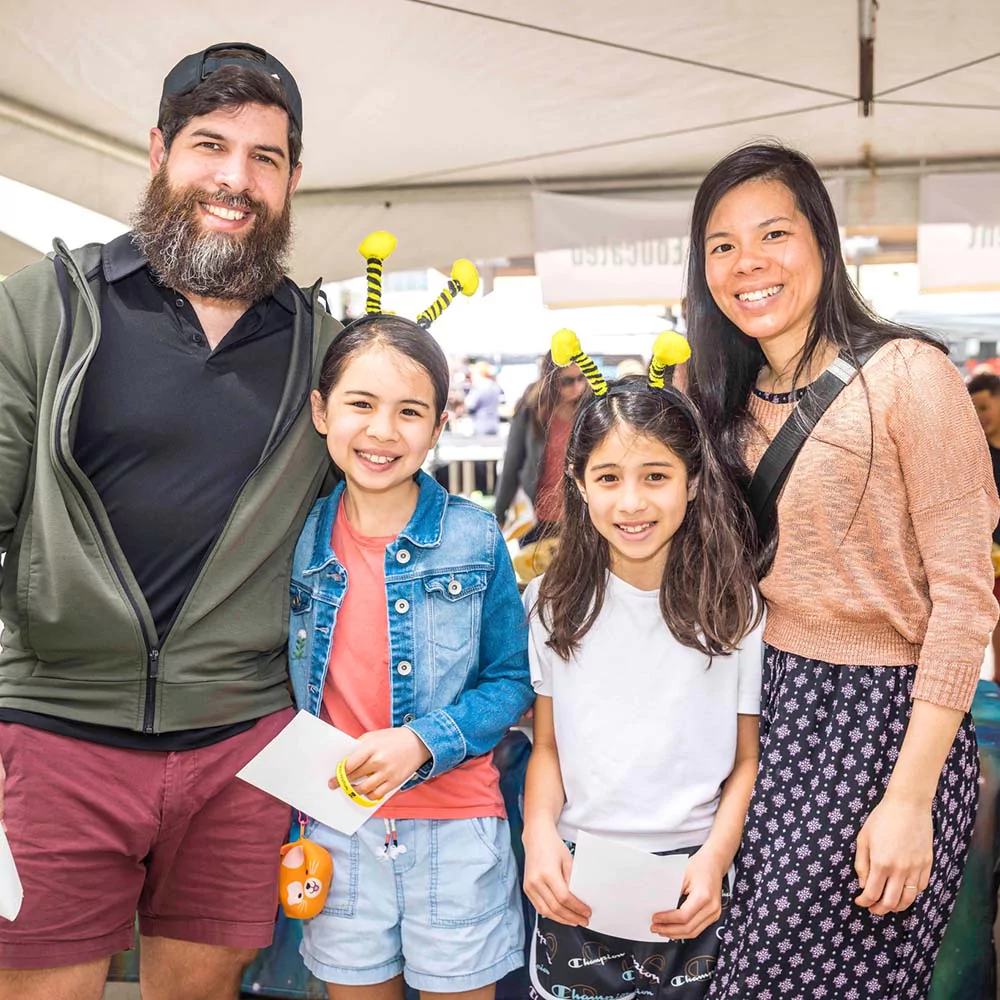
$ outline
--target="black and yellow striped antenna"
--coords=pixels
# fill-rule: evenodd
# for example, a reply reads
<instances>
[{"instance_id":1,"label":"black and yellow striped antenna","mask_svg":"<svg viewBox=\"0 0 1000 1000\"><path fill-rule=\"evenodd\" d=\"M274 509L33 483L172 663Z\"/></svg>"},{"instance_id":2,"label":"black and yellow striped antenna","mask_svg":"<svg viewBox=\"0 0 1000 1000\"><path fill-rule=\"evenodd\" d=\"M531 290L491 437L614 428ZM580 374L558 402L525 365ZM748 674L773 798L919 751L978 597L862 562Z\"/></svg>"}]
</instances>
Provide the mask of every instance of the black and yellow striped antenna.
<instances>
[{"instance_id":1,"label":"black and yellow striped antenna","mask_svg":"<svg viewBox=\"0 0 1000 1000\"><path fill-rule=\"evenodd\" d=\"M454 262L450 278L446 287L430 306L419 314L416 319L418 325L426 329L440 316L458 294L469 296L473 295L478 288L479 282L479 276L478 271L472 262L466 259L459 259Z\"/></svg>"},{"instance_id":2,"label":"black and yellow striped antenna","mask_svg":"<svg viewBox=\"0 0 1000 1000\"><path fill-rule=\"evenodd\" d=\"M552 359L555 364L562 367L575 363L586 378L596 396L601 396L607 393L608 389L607 383L594 361L583 351L577 336L573 331L563 328L553 335L551 346Z\"/></svg>"},{"instance_id":3,"label":"black and yellow striped antenna","mask_svg":"<svg viewBox=\"0 0 1000 1000\"><path fill-rule=\"evenodd\" d=\"M654 388L664 388L665 382L666 369L687 361L691 355L691 350L688 341L680 334L675 331L665 331L659 335L654 343L651 361L648 372L648 384Z\"/></svg>"},{"instance_id":4,"label":"black and yellow striped antenna","mask_svg":"<svg viewBox=\"0 0 1000 1000\"><path fill-rule=\"evenodd\" d=\"M397 244L395 236L385 231L376 231L369 234L358 247L358 252L366 259L367 265L366 269L367 283L366 313L372 314L381 312L382 278L384 261L390 256Z\"/></svg>"}]
</instances>

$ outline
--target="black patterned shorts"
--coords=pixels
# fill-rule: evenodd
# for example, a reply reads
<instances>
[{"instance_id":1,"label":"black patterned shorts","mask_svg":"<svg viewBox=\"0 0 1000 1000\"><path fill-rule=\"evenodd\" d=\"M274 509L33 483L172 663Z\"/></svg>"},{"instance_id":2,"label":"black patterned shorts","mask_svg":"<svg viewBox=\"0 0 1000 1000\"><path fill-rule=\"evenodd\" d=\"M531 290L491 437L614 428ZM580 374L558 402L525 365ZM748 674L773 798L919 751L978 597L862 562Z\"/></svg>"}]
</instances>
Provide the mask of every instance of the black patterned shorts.
<instances>
[{"instance_id":1,"label":"black patterned shorts","mask_svg":"<svg viewBox=\"0 0 1000 1000\"><path fill-rule=\"evenodd\" d=\"M536 916L529 962L532 1000L630 1000L634 997L673 1000L701 1000L705 997L716 964L721 934L730 903L730 878L727 874L722 887L722 915L695 939L685 940L664 939L660 942L634 942L602 934L584 927L566 925L542 916ZM694 853L695 847L670 853ZM622 885L622 892L627 894L628 886Z\"/></svg>"}]
</instances>

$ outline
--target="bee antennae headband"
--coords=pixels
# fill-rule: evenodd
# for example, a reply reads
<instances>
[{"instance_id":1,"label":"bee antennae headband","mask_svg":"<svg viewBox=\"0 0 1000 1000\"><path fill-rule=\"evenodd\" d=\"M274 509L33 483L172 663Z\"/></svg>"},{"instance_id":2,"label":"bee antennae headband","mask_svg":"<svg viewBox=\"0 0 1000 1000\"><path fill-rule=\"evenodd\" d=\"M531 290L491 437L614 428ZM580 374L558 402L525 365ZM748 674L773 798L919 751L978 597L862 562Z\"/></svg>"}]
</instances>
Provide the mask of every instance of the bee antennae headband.
<instances>
[{"instance_id":1,"label":"bee antennae headband","mask_svg":"<svg viewBox=\"0 0 1000 1000\"><path fill-rule=\"evenodd\" d=\"M385 231L376 231L369 234L358 247L358 251L366 261L367 296L366 301L366 315L382 314L382 283L384 262L398 245L395 235ZM479 286L479 272L471 261L464 259L455 260L447 286L430 306L418 315L416 323L426 330L459 294L471 297Z\"/></svg>"},{"instance_id":2,"label":"bee antennae headband","mask_svg":"<svg viewBox=\"0 0 1000 1000\"><path fill-rule=\"evenodd\" d=\"M663 388L665 384L665 377L667 368L687 361L691 355L690 345L684 337L674 331L666 331L658 335L654 343L651 360L648 371L648 384L654 388Z\"/></svg>"},{"instance_id":3,"label":"bee antennae headband","mask_svg":"<svg viewBox=\"0 0 1000 1000\"><path fill-rule=\"evenodd\" d=\"M479 280L479 274L474 264L465 258L454 261L450 278L446 287L430 306L418 315L416 320L417 324L426 329L433 322L438 318L458 294L469 296L473 295L478 288Z\"/></svg>"},{"instance_id":4,"label":"bee antennae headband","mask_svg":"<svg viewBox=\"0 0 1000 1000\"><path fill-rule=\"evenodd\" d=\"M576 334L572 331L564 328L554 333L551 344L551 352L554 363L561 367L576 363L590 384L595 396L604 396L608 391L608 385L596 364L583 350ZM648 388L661 389L665 387L667 369L688 360L691 355L690 345L684 337L673 331L665 331L659 335L654 343L646 384Z\"/></svg>"},{"instance_id":5,"label":"bee antennae headband","mask_svg":"<svg viewBox=\"0 0 1000 1000\"><path fill-rule=\"evenodd\" d=\"M573 331L564 328L554 333L551 344L552 361L561 368L576 363L586 378L596 396L601 396L607 393L608 389L607 383L594 361L583 351L577 336Z\"/></svg>"},{"instance_id":6,"label":"bee antennae headband","mask_svg":"<svg viewBox=\"0 0 1000 1000\"><path fill-rule=\"evenodd\" d=\"M375 231L368 235L358 247L358 252L366 259L367 265L366 269L367 285L366 314L381 313L382 276L384 261L390 256L397 244L395 236L385 231Z\"/></svg>"}]
</instances>

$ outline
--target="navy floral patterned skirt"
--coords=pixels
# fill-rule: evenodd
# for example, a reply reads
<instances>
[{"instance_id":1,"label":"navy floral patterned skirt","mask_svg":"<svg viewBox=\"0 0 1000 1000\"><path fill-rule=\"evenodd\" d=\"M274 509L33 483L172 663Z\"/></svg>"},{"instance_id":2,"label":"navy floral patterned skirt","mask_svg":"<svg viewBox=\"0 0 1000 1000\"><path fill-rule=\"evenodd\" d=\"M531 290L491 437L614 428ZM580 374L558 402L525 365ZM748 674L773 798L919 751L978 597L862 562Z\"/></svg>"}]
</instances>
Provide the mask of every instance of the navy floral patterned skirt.
<instances>
[{"instance_id":1,"label":"navy floral patterned skirt","mask_svg":"<svg viewBox=\"0 0 1000 1000\"><path fill-rule=\"evenodd\" d=\"M915 667L850 667L802 658L766 646L765 653L760 765L737 865L735 892L708 1000L920 1000L928 995L935 959L958 893L971 838L977 804L979 767L974 725L967 713L947 759L933 804L934 860L930 884L907 911L876 916L852 902L861 893L854 867L857 834L885 789L906 731Z\"/></svg>"}]
</instances>

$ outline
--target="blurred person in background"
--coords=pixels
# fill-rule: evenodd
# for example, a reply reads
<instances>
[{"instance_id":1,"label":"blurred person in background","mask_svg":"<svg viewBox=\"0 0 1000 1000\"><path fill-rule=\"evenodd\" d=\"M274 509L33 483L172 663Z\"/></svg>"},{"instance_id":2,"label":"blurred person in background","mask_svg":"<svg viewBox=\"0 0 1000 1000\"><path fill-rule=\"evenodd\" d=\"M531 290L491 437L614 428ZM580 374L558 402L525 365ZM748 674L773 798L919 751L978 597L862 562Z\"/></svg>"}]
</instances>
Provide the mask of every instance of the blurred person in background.
<instances>
[{"instance_id":1,"label":"blurred person in background","mask_svg":"<svg viewBox=\"0 0 1000 1000\"><path fill-rule=\"evenodd\" d=\"M500 428L499 407L503 397L503 392L496 380L492 366L486 361L477 361L470 369L471 387L464 401L464 412L472 418L475 435L492 436L498 434Z\"/></svg>"},{"instance_id":2,"label":"blurred person in background","mask_svg":"<svg viewBox=\"0 0 1000 1000\"><path fill-rule=\"evenodd\" d=\"M967 384L978 418L987 438L994 476L999 491L1000 489L1000 377L990 372L982 372L973 376ZM993 631L991 644L993 653L992 678L995 682L1000 681L1000 622ZM1000 551L1000 522L993 530L993 552L994 572L997 573ZM994 582L994 596L1000 600L1000 575Z\"/></svg>"},{"instance_id":3,"label":"blurred person in background","mask_svg":"<svg viewBox=\"0 0 1000 1000\"><path fill-rule=\"evenodd\" d=\"M562 481L565 473L566 451L572 425L580 402L591 391L580 368L574 364L558 369L548 352L543 359L540 378L527 389L516 409L511 425L496 498L495 513L502 527L505 522L507 513L519 486L534 506L536 525L522 540L523 544L557 533L562 514Z\"/></svg>"},{"instance_id":4,"label":"blurred person in background","mask_svg":"<svg viewBox=\"0 0 1000 1000\"><path fill-rule=\"evenodd\" d=\"M629 376L638 375L645 375L647 368L641 359L633 358L626 358L617 365L615 376L618 381Z\"/></svg>"}]
</instances>

